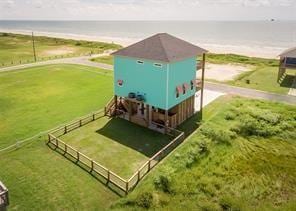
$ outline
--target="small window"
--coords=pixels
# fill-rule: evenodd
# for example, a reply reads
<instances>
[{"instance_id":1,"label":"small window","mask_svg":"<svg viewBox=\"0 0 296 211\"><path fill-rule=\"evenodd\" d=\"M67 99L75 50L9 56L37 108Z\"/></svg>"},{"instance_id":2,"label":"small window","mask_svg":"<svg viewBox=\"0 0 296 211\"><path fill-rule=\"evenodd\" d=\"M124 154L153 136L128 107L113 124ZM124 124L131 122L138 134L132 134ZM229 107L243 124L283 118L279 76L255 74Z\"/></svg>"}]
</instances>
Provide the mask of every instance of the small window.
<instances>
[{"instance_id":1,"label":"small window","mask_svg":"<svg viewBox=\"0 0 296 211\"><path fill-rule=\"evenodd\" d=\"M187 94L186 93L186 89L183 85L183 95Z\"/></svg>"},{"instance_id":2,"label":"small window","mask_svg":"<svg viewBox=\"0 0 296 211\"><path fill-rule=\"evenodd\" d=\"M194 88L194 82L195 81L191 80L191 90L195 89Z\"/></svg>"},{"instance_id":3,"label":"small window","mask_svg":"<svg viewBox=\"0 0 296 211\"><path fill-rule=\"evenodd\" d=\"M137 63L140 64L144 64L144 62L140 60L138 60Z\"/></svg>"},{"instance_id":4,"label":"small window","mask_svg":"<svg viewBox=\"0 0 296 211\"><path fill-rule=\"evenodd\" d=\"M161 68L162 66L162 64L158 63L154 63L154 66Z\"/></svg>"},{"instance_id":5,"label":"small window","mask_svg":"<svg viewBox=\"0 0 296 211\"><path fill-rule=\"evenodd\" d=\"M176 98L180 98L178 97L180 96L178 92L176 92Z\"/></svg>"}]
</instances>

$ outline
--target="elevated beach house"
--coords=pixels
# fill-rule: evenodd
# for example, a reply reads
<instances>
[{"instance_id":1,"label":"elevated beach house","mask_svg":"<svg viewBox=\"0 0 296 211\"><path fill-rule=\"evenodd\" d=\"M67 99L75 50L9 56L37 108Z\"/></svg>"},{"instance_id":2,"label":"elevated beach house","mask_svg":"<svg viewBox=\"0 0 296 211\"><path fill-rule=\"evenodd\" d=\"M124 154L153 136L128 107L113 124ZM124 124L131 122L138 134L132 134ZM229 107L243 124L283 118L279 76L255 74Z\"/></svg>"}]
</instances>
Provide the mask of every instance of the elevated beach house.
<instances>
[{"instance_id":1,"label":"elevated beach house","mask_svg":"<svg viewBox=\"0 0 296 211\"><path fill-rule=\"evenodd\" d=\"M203 87L205 56L207 50L189 43L166 33L160 33L127 47L113 53L114 59L114 97L105 108L106 115L112 116L116 115L135 123L153 129L162 128L165 130L170 127L174 128L190 117L196 112L195 105L196 101L202 101L197 103L202 106L203 94ZM196 80L196 71L200 70L203 74L201 80Z\"/></svg>"},{"instance_id":2,"label":"elevated beach house","mask_svg":"<svg viewBox=\"0 0 296 211\"><path fill-rule=\"evenodd\" d=\"M278 76L278 82L282 82L282 81L285 77L287 68L288 69L295 69L296 71L296 46L295 48L291 48L285 51L279 55L280 57L280 62Z\"/></svg>"}]
</instances>

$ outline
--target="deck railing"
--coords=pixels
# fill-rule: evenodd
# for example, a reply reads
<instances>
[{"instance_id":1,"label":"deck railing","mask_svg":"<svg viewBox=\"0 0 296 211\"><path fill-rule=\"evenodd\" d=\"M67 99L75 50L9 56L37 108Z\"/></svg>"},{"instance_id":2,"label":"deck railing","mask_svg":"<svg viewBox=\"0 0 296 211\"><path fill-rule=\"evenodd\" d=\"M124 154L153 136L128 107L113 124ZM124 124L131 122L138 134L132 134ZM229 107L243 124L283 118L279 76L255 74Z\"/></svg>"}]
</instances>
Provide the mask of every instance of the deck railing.
<instances>
[{"instance_id":1,"label":"deck railing","mask_svg":"<svg viewBox=\"0 0 296 211\"><path fill-rule=\"evenodd\" d=\"M136 186L142 178L166 156L180 144L184 139L184 132L177 130L173 128L168 128L167 135L171 136L173 139L172 141L160 150L139 168L128 180L124 179L104 166L98 163L71 146L62 141L59 137L90 122L94 121L102 116L103 111L99 111L87 116L86 116L81 119L66 125L53 131L48 134L48 139L47 144L50 144L62 151L64 155L68 155L74 159L77 163L79 162L86 166L90 173L96 173L105 179L107 184L111 183L121 190L126 194ZM165 127L159 124L158 127Z\"/></svg>"},{"instance_id":2,"label":"deck railing","mask_svg":"<svg viewBox=\"0 0 296 211\"><path fill-rule=\"evenodd\" d=\"M6 210L6 208L9 204L9 199L8 190L2 182L0 180L0 210L3 211L1 210Z\"/></svg>"}]
</instances>

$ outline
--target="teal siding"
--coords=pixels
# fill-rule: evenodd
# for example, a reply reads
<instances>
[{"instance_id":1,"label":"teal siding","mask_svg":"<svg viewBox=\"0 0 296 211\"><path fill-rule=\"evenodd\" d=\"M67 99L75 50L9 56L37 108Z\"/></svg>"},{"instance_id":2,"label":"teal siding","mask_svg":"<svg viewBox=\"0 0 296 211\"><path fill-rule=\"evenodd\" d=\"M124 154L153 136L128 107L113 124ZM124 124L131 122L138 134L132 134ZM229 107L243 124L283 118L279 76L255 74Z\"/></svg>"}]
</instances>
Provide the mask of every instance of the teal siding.
<instances>
[{"instance_id":1,"label":"teal siding","mask_svg":"<svg viewBox=\"0 0 296 211\"><path fill-rule=\"evenodd\" d=\"M116 96L127 97L130 92L142 94L145 96L145 102L148 104L159 108L168 110L181 102L195 94L195 88L191 91L190 86L190 81L196 78L196 57L168 64L162 63L162 67L157 67L153 64L160 62L149 61L140 59L145 63L141 64L137 63L138 59L125 57L115 56L114 59L114 88ZM176 86L183 86L184 83L188 83L189 87L188 91L183 95L183 93L180 94L179 98L176 98ZM119 80L123 80L123 85L119 86L117 82Z\"/></svg>"},{"instance_id":2,"label":"teal siding","mask_svg":"<svg viewBox=\"0 0 296 211\"><path fill-rule=\"evenodd\" d=\"M114 56L114 86L115 94L123 97L127 97L129 92L139 93L145 95L145 102L150 105L155 106L159 108L166 109L166 73L167 65L162 63L162 67L157 67L153 65L160 62L156 62L144 60L140 60L145 62L142 64L137 63L138 59L130 58L126 57ZM123 85L120 87L117 82L119 80L123 80Z\"/></svg>"},{"instance_id":3,"label":"teal siding","mask_svg":"<svg viewBox=\"0 0 296 211\"><path fill-rule=\"evenodd\" d=\"M168 96L168 109L173 107L188 98L194 95L196 90L195 86L192 91L191 89L191 80L195 79L196 77L196 57L169 64L169 75ZM187 83L189 86L189 88L185 94L183 96L183 92L177 99L176 96L176 87L179 86L183 86L184 83Z\"/></svg>"}]
</instances>

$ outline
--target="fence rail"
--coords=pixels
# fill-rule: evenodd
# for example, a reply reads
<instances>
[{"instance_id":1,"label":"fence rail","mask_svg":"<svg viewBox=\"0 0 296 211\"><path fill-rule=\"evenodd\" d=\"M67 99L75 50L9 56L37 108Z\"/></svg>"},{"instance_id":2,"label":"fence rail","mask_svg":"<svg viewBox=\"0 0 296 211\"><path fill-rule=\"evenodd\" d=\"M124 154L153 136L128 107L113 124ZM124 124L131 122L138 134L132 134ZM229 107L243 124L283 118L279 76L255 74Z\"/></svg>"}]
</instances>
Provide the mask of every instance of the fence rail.
<instances>
[{"instance_id":1,"label":"fence rail","mask_svg":"<svg viewBox=\"0 0 296 211\"><path fill-rule=\"evenodd\" d=\"M57 148L63 151L64 155L67 154L69 155L78 162L82 163L84 165L89 169L90 173L95 172L106 180L107 184L111 183L126 193L126 194L136 186L143 177L147 174L165 157L181 143L184 139L184 132L177 130L173 128L168 128L167 133L169 136L174 137L172 141L160 150L146 162L127 180L124 179L104 166L96 162L90 158L64 142L59 138L67 133L95 120L103 116L104 116L104 110L100 110L75 121L68 124L53 131L48 134L48 139L47 143L53 145ZM164 125L158 125L160 127Z\"/></svg>"},{"instance_id":2,"label":"fence rail","mask_svg":"<svg viewBox=\"0 0 296 211\"><path fill-rule=\"evenodd\" d=\"M104 116L104 110L100 110L98 111L93 113L89 115L85 116L80 119L69 123L64 126L58 128L50 132L50 134L55 135L53 136L59 137L74 130L87 124L100 118Z\"/></svg>"},{"instance_id":3,"label":"fence rail","mask_svg":"<svg viewBox=\"0 0 296 211\"><path fill-rule=\"evenodd\" d=\"M0 210L5 210L8 205L9 205L9 201L8 190L0 180Z\"/></svg>"}]
</instances>

